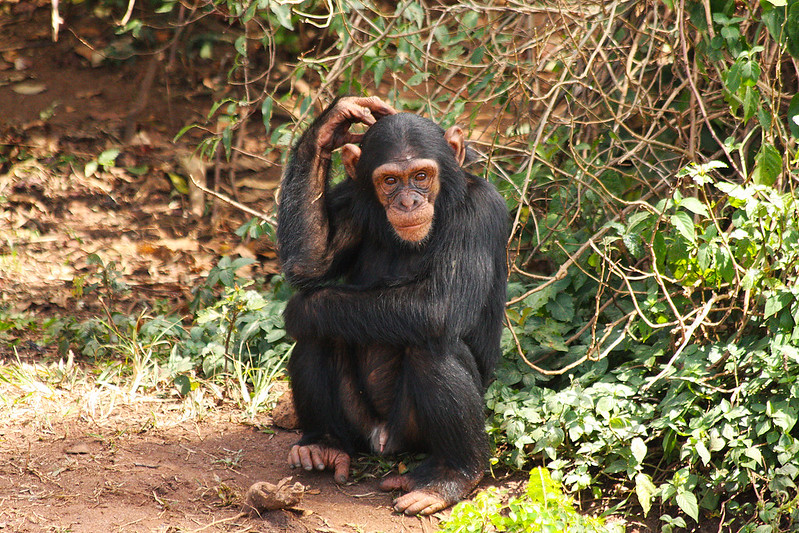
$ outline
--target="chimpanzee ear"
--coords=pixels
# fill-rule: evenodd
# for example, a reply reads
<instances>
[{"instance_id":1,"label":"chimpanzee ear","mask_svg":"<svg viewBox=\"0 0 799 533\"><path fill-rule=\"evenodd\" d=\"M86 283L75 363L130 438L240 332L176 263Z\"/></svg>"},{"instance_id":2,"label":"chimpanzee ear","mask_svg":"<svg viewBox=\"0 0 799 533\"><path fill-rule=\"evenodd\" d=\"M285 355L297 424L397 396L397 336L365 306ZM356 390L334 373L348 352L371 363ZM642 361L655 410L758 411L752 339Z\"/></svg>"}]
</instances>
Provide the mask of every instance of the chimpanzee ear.
<instances>
[{"instance_id":1,"label":"chimpanzee ear","mask_svg":"<svg viewBox=\"0 0 799 533\"><path fill-rule=\"evenodd\" d=\"M348 176L352 179L356 179L356 167L361 155L361 150L356 144L345 144L342 148L341 156L343 165Z\"/></svg>"},{"instance_id":2,"label":"chimpanzee ear","mask_svg":"<svg viewBox=\"0 0 799 533\"><path fill-rule=\"evenodd\" d=\"M463 166L466 156L466 145L464 131L458 126L456 125L451 127L445 132L444 136L448 143L452 148L459 165Z\"/></svg>"}]
</instances>

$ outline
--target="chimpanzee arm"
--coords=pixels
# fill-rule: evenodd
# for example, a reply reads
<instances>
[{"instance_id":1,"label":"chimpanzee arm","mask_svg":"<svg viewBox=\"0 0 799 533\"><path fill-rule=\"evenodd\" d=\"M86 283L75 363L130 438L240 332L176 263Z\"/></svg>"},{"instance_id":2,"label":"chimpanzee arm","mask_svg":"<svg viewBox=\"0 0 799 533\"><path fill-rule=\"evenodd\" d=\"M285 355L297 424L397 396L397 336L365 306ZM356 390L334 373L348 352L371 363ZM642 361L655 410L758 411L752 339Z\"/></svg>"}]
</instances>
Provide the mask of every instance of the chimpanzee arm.
<instances>
[{"instance_id":1,"label":"chimpanzee arm","mask_svg":"<svg viewBox=\"0 0 799 533\"><path fill-rule=\"evenodd\" d=\"M290 283L300 288L312 287L316 282L326 279L337 254L354 245L360 239L348 211L346 186L330 190L329 180L332 152L348 142L358 142L360 135L349 132L350 125L357 122L371 125L380 117L396 112L377 98L348 97L335 100L312 124L292 149L282 181L280 202L278 210L278 246L283 269Z\"/></svg>"},{"instance_id":2,"label":"chimpanzee arm","mask_svg":"<svg viewBox=\"0 0 799 533\"><path fill-rule=\"evenodd\" d=\"M486 306L500 309L505 299L507 216L504 202L495 191L482 188L477 199L471 197L456 223L438 229L444 233L436 246L430 245L425 271L416 279L400 286L363 290L341 287L331 287L294 298L286 308L286 322L290 334L296 338L311 337L337 337L349 342L366 343L374 342L401 345L423 345L432 338L460 337L475 327Z\"/></svg>"}]
</instances>

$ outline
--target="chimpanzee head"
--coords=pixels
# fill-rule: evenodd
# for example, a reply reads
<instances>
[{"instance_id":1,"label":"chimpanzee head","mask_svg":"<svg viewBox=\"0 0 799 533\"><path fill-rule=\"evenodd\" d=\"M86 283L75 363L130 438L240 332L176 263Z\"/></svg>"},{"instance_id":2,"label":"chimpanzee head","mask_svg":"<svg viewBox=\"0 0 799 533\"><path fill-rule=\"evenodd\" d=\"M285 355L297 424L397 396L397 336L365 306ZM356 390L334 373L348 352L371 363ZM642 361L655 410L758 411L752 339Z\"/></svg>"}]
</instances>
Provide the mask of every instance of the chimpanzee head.
<instances>
[{"instance_id":1,"label":"chimpanzee head","mask_svg":"<svg viewBox=\"0 0 799 533\"><path fill-rule=\"evenodd\" d=\"M450 201L452 197L462 197L465 193L465 178L461 167L467 153L462 129L455 126L446 131L430 120L410 113L400 113L381 118L366 131L359 147L353 144L346 144L342 149L342 158L347 174L361 184L372 188L376 198L385 210L388 221L401 239L410 243L422 243L429 235L432 228L435 211Z\"/></svg>"}]
</instances>

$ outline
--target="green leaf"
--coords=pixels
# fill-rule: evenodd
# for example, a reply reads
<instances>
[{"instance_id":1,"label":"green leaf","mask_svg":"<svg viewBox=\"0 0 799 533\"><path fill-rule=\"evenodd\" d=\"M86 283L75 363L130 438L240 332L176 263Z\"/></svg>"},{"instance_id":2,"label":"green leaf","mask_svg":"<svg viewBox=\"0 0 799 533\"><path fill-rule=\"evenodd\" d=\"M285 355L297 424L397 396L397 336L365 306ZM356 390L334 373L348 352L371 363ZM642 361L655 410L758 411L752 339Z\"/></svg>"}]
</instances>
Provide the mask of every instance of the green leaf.
<instances>
[{"instance_id":1,"label":"green leaf","mask_svg":"<svg viewBox=\"0 0 799 533\"><path fill-rule=\"evenodd\" d=\"M87 256L87 264L90 265L98 265L103 268L103 262L101 258L98 254L94 253L91 254Z\"/></svg>"},{"instance_id":2,"label":"green leaf","mask_svg":"<svg viewBox=\"0 0 799 533\"><path fill-rule=\"evenodd\" d=\"M645 458L647 453L647 447L643 439L639 437L634 437L631 442L631 451L638 464L641 464Z\"/></svg>"},{"instance_id":3,"label":"green leaf","mask_svg":"<svg viewBox=\"0 0 799 533\"><path fill-rule=\"evenodd\" d=\"M679 202L679 206L684 208L690 211L695 214L700 215L707 218L709 215L708 211L704 203L701 202L698 198L692 197L685 197Z\"/></svg>"},{"instance_id":4,"label":"green leaf","mask_svg":"<svg viewBox=\"0 0 799 533\"><path fill-rule=\"evenodd\" d=\"M627 249L634 257L639 258L643 256L644 250L643 245L643 241L640 234L636 233L626 233L622 235L622 241Z\"/></svg>"},{"instance_id":5,"label":"green leaf","mask_svg":"<svg viewBox=\"0 0 799 533\"><path fill-rule=\"evenodd\" d=\"M760 100L760 94L754 87L747 87L745 91L743 100L744 106L744 123L747 123L755 114L759 108Z\"/></svg>"},{"instance_id":6,"label":"green leaf","mask_svg":"<svg viewBox=\"0 0 799 533\"><path fill-rule=\"evenodd\" d=\"M149 172L149 165L140 165L133 167L125 167L125 170L131 174L138 176L142 176L148 172Z\"/></svg>"},{"instance_id":7,"label":"green leaf","mask_svg":"<svg viewBox=\"0 0 799 533\"><path fill-rule=\"evenodd\" d=\"M275 16L280 25L289 30L294 30L293 26L291 22L291 9L290 5L277 2L270 2L269 5L270 10Z\"/></svg>"},{"instance_id":8,"label":"green leaf","mask_svg":"<svg viewBox=\"0 0 799 533\"><path fill-rule=\"evenodd\" d=\"M224 147L226 159L229 161L231 156L232 134L232 129L229 125L222 131L222 142Z\"/></svg>"},{"instance_id":9,"label":"green leaf","mask_svg":"<svg viewBox=\"0 0 799 533\"><path fill-rule=\"evenodd\" d=\"M735 277L736 270L728 249L721 247L716 250L715 258L717 271L724 281L731 283Z\"/></svg>"},{"instance_id":10,"label":"green leaf","mask_svg":"<svg viewBox=\"0 0 799 533\"><path fill-rule=\"evenodd\" d=\"M479 19L479 13L475 10L467 10L461 21L461 23L465 28L469 29L473 29L476 25Z\"/></svg>"},{"instance_id":11,"label":"green leaf","mask_svg":"<svg viewBox=\"0 0 799 533\"><path fill-rule=\"evenodd\" d=\"M554 295L554 289L552 285L546 287L531 294L524 299L522 303L533 312L537 311L545 305Z\"/></svg>"},{"instance_id":12,"label":"green leaf","mask_svg":"<svg viewBox=\"0 0 799 533\"><path fill-rule=\"evenodd\" d=\"M243 24L251 20L254 16L258 7L258 3L253 1L241 16L239 20Z\"/></svg>"},{"instance_id":13,"label":"green leaf","mask_svg":"<svg viewBox=\"0 0 799 533\"><path fill-rule=\"evenodd\" d=\"M646 517L651 508L651 503L658 491L656 487L653 483L649 475L642 473L638 473L635 478L636 485L635 489L638 500L643 510L644 515Z\"/></svg>"},{"instance_id":14,"label":"green leaf","mask_svg":"<svg viewBox=\"0 0 799 533\"><path fill-rule=\"evenodd\" d=\"M407 19L415 23L417 27L421 28L424 23L424 16L425 12L423 7L419 3L415 2L407 3L407 8L403 12L403 16Z\"/></svg>"},{"instance_id":15,"label":"green leaf","mask_svg":"<svg viewBox=\"0 0 799 533\"><path fill-rule=\"evenodd\" d=\"M496 377L499 382L505 385L510 386L516 385L522 381L522 374L516 368L508 367L503 367L498 368L496 372Z\"/></svg>"},{"instance_id":16,"label":"green leaf","mask_svg":"<svg viewBox=\"0 0 799 533\"><path fill-rule=\"evenodd\" d=\"M787 305L792 302L794 298L792 293L780 292L770 294L766 299L764 311L764 319L768 318L776 314L780 311Z\"/></svg>"},{"instance_id":17,"label":"green leaf","mask_svg":"<svg viewBox=\"0 0 799 533\"><path fill-rule=\"evenodd\" d=\"M677 504L682 510L696 521L698 522L699 516L698 503L696 497L693 493L686 491L678 493L675 498Z\"/></svg>"},{"instance_id":18,"label":"green leaf","mask_svg":"<svg viewBox=\"0 0 799 533\"><path fill-rule=\"evenodd\" d=\"M748 60L744 62L741 68L742 81L744 85L750 87L755 85L760 75L760 68L759 64L755 61Z\"/></svg>"},{"instance_id":19,"label":"green leaf","mask_svg":"<svg viewBox=\"0 0 799 533\"><path fill-rule=\"evenodd\" d=\"M175 5L175 2L165 2L165 3L156 9L155 8L155 13L162 14L168 13L172 11Z\"/></svg>"},{"instance_id":20,"label":"green leaf","mask_svg":"<svg viewBox=\"0 0 799 533\"><path fill-rule=\"evenodd\" d=\"M738 89L742 83L741 64L737 62L732 65L727 73L726 84L728 90L732 93L737 93Z\"/></svg>"},{"instance_id":21,"label":"green leaf","mask_svg":"<svg viewBox=\"0 0 799 533\"><path fill-rule=\"evenodd\" d=\"M782 171L783 160L781 155L773 145L767 143L762 145L755 158L755 167L751 175L753 182L759 185L772 186Z\"/></svg>"},{"instance_id":22,"label":"green leaf","mask_svg":"<svg viewBox=\"0 0 799 533\"><path fill-rule=\"evenodd\" d=\"M740 32L738 28L734 26L723 26L720 31L721 35L728 41L737 40L740 35Z\"/></svg>"},{"instance_id":23,"label":"green leaf","mask_svg":"<svg viewBox=\"0 0 799 533\"><path fill-rule=\"evenodd\" d=\"M702 461L704 465L708 465L711 460L711 456L709 451L706 446L703 442L700 441L695 444L695 450Z\"/></svg>"},{"instance_id":24,"label":"green leaf","mask_svg":"<svg viewBox=\"0 0 799 533\"><path fill-rule=\"evenodd\" d=\"M238 54L243 55L241 56L246 56L247 52L246 36L242 35L235 40L234 44L234 48Z\"/></svg>"},{"instance_id":25,"label":"green leaf","mask_svg":"<svg viewBox=\"0 0 799 533\"><path fill-rule=\"evenodd\" d=\"M110 149L101 153L98 157L97 162L105 169L113 167L116 159L120 152L118 149Z\"/></svg>"},{"instance_id":26,"label":"green leaf","mask_svg":"<svg viewBox=\"0 0 799 533\"><path fill-rule=\"evenodd\" d=\"M746 290L751 290L755 286L755 282L759 279L762 273L759 269L751 268L746 271L746 273L741 281L741 289Z\"/></svg>"},{"instance_id":27,"label":"green leaf","mask_svg":"<svg viewBox=\"0 0 799 533\"><path fill-rule=\"evenodd\" d=\"M793 136L797 139L799 139L799 92L791 98L789 105L787 114L788 120L788 126Z\"/></svg>"},{"instance_id":28,"label":"green leaf","mask_svg":"<svg viewBox=\"0 0 799 533\"><path fill-rule=\"evenodd\" d=\"M247 266L256 262L255 259L247 257L239 257L232 261L231 266L232 270L237 270L242 267Z\"/></svg>"},{"instance_id":29,"label":"green leaf","mask_svg":"<svg viewBox=\"0 0 799 533\"><path fill-rule=\"evenodd\" d=\"M786 19L783 29L786 35L787 48L789 53L795 58L799 59L799 2L793 1L791 5L788 9L788 13Z\"/></svg>"},{"instance_id":30,"label":"green leaf","mask_svg":"<svg viewBox=\"0 0 799 533\"><path fill-rule=\"evenodd\" d=\"M407 86L412 87L418 85L424 81L430 76L430 72L420 72L413 75L406 83Z\"/></svg>"},{"instance_id":31,"label":"green leaf","mask_svg":"<svg viewBox=\"0 0 799 533\"><path fill-rule=\"evenodd\" d=\"M190 393L192 389L192 383L191 379L187 376L182 374L174 377L173 382L177 389L180 396L184 397Z\"/></svg>"},{"instance_id":32,"label":"green leaf","mask_svg":"<svg viewBox=\"0 0 799 533\"><path fill-rule=\"evenodd\" d=\"M554 319L563 322L570 322L574 316L574 304L572 296L564 292L559 292L555 298L547 303L546 308L552 317Z\"/></svg>"},{"instance_id":33,"label":"green leaf","mask_svg":"<svg viewBox=\"0 0 799 533\"><path fill-rule=\"evenodd\" d=\"M696 242L695 228L691 216L684 212L678 212L670 217L670 222L686 240L692 243Z\"/></svg>"},{"instance_id":34,"label":"green leaf","mask_svg":"<svg viewBox=\"0 0 799 533\"><path fill-rule=\"evenodd\" d=\"M263 123L265 127L265 135L268 136L270 131L271 125L270 123L271 121L273 106L273 101L272 97L268 96L264 98L262 103L261 110Z\"/></svg>"},{"instance_id":35,"label":"green leaf","mask_svg":"<svg viewBox=\"0 0 799 533\"><path fill-rule=\"evenodd\" d=\"M187 181L184 177L172 172L168 172L168 176L175 190L184 195L188 195L190 193Z\"/></svg>"},{"instance_id":36,"label":"green leaf","mask_svg":"<svg viewBox=\"0 0 799 533\"><path fill-rule=\"evenodd\" d=\"M774 424L787 433L793 428L797 421L797 411L786 402L776 407L770 400L767 405L767 412L774 422Z\"/></svg>"},{"instance_id":37,"label":"green leaf","mask_svg":"<svg viewBox=\"0 0 799 533\"><path fill-rule=\"evenodd\" d=\"M84 168L84 175L87 177L91 177L97 170L99 166L97 161L96 160L92 160L87 163Z\"/></svg>"},{"instance_id":38,"label":"green leaf","mask_svg":"<svg viewBox=\"0 0 799 533\"><path fill-rule=\"evenodd\" d=\"M748 447L744 452L745 455L760 465L763 465L763 459L762 454L758 448L754 447Z\"/></svg>"},{"instance_id":39,"label":"green leaf","mask_svg":"<svg viewBox=\"0 0 799 533\"><path fill-rule=\"evenodd\" d=\"M198 127L198 125L196 124L190 124L188 125L183 127L175 136L172 140L172 142L176 142L188 131L194 128Z\"/></svg>"},{"instance_id":40,"label":"green leaf","mask_svg":"<svg viewBox=\"0 0 799 533\"><path fill-rule=\"evenodd\" d=\"M381 81L384 75L386 68L386 60L378 60L375 64L372 70L373 70L374 81L375 87L379 87Z\"/></svg>"},{"instance_id":41,"label":"green leaf","mask_svg":"<svg viewBox=\"0 0 799 533\"><path fill-rule=\"evenodd\" d=\"M222 105L233 102L233 99L229 98L224 98L224 99L214 102L211 107L207 114L207 118L210 119ZM185 127L184 130L181 130L180 134L184 133Z\"/></svg>"},{"instance_id":42,"label":"green leaf","mask_svg":"<svg viewBox=\"0 0 799 533\"><path fill-rule=\"evenodd\" d=\"M634 232L641 231L636 227L653 216L651 212L647 210L644 210L637 213L630 215L627 220L627 225L626 232Z\"/></svg>"}]
</instances>

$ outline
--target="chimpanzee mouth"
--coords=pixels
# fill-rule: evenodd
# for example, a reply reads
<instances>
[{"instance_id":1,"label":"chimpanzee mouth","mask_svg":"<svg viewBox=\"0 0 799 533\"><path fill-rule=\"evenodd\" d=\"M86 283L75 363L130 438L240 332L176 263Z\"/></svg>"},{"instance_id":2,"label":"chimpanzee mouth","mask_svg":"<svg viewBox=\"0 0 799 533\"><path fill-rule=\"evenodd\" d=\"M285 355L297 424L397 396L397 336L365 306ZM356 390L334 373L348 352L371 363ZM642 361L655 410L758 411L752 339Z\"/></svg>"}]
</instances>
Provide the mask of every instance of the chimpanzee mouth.
<instances>
[{"instance_id":1,"label":"chimpanzee mouth","mask_svg":"<svg viewBox=\"0 0 799 533\"><path fill-rule=\"evenodd\" d=\"M420 222L420 223L408 225L400 225L396 226L398 230L399 229L405 230L418 229L423 227L428 223L424 222Z\"/></svg>"}]
</instances>

